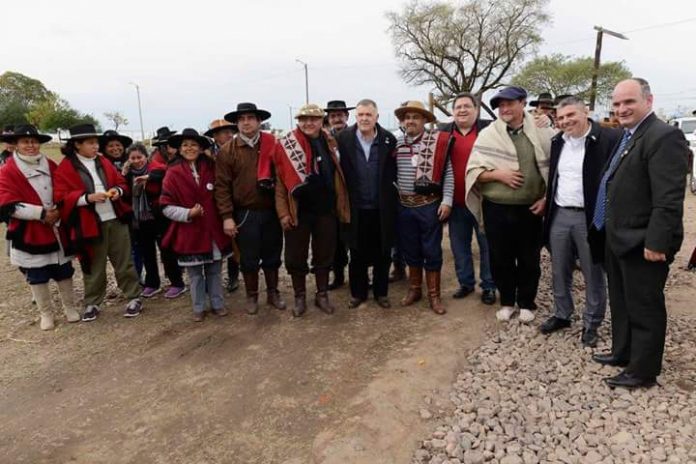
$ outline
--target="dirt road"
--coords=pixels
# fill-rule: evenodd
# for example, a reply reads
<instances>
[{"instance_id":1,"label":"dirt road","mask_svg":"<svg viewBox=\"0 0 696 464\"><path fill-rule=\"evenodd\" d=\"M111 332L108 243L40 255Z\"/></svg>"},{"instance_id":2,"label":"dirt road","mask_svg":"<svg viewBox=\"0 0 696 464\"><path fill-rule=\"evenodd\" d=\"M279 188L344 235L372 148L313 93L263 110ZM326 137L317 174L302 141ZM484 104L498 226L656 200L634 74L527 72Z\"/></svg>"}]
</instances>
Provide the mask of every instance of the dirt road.
<instances>
[{"instance_id":1,"label":"dirt road","mask_svg":"<svg viewBox=\"0 0 696 464\"><path fill-rule=\"evenodd\" d=\"M444 318L433 315L424 304L413 308L383 310L372 303L359 310L347 310L347 288L331 293L340 308L334 316L327 316L312 307L305 318L293 319L289 311L281 312L264 307L257 317L241 314L241 290L227 300L233 315L222 319L208 318L202 325L190 322L188 296L172 303L159 297L148 302L144 315L132 321L121 317L122 300L114 299L95 323L59 324L54 332L40 332L28 291L20 275L3 256L0 265L2 302L0 309L0 453L6 463L57 463L204 462L208 463L405 462L427 426L417 413L424 396L437 387L449 385L467 351L477 346L494 313L473 295L458 303L447 297L449 312ZM392 287L392 299L395 304L405 291L405 282ZM445 296L454 289L449 261L447 274ZM288 279L283 282L285 298L292 299Z\"/></svg>"}]
</instances>

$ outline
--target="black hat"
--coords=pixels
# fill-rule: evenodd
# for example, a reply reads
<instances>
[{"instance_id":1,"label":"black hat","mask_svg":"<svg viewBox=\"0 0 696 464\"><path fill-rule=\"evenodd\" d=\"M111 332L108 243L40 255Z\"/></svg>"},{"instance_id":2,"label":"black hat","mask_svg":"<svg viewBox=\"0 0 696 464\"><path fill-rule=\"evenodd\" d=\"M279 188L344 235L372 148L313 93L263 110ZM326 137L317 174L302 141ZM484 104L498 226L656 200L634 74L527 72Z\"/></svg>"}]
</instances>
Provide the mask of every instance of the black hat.
<instances>
[{"instance_id":1,"label":"black hat","mask_svg":"<svg viewBox=\"0 0 696 464\"><path fill-rule=\"evenodd\" d=\"M326 108L324 108L324 111L328 113L328 112L333 111L345 111L347 112L351 110L355 109L355 107L347 107L345 101L339 100L333 100L328 102Z\"/></svg>"},{"instance_id":2,"label":"black hat","mask_svg":"<svg viewBox=\"0 0 696 464\"><path fill-rule=\"evenodd\" d=\"M556 100L555 100L550 92L542 92L541 94L540 92L538 99L530 102L529 105L533 107L538 107L540 104L545 103L549 105L553 105L556 104Z\"/></svg>"},{"instance_id":3,"label":"black hat","mask_svg":"<svg viewBox=\"0 0 696 464\"><path fill-rule=\"evenodd\" d=\"M123 146L125 148L129 147L133 143L133 139L124 135L119 134L116 130L106 130L99 139L100 147L105 147L109 141L114 140L118 140Z\"/></svg>"},{"instance_id":4,"label":"black hat","mask_svg":"<svg viewBox=\"0 0 696 464\"><path fill-rule=\"evenodd\" d=\"M153 146L158 146L167 143L168 139L178 131L171 131L166 125L157 129L155 137L153 137L152 142Z\"/></svg>"},{"instance_id":5,"label":"black hat","mask_svg":"<svg viewBox=\"0 0 696 464\"><path fill-rule=\"evenodd\" d=\"M97 131L94 125L86 123L87 124L80 124L73 126L69 129L70 136L68 140L71 141L78 140L95 137L100 139L101 135Z\"/></svg>"},{"instance_id":6,"label":"black hat","mask_svg":"<svg viewBox=\"0 0 696 464\"><path fill-rule=\"evenodd\" d=\"M527 94L526 90L520 87L514 86L510 86L504 88L497 93L491 98L490 103L492 109L496 109L498 107L501 100L522 100L527 98Z\"/></svg>"},{"instance_id":7,"label":"black hat","mask_svg":"<svg viewBox=\"0 0 696 464\"><path fill-rule=\"evenodd\" d=\"M3 133L0 137L0 141L15 144L18 138L25 137L32 137L36 139L41 143L45 143L52 140L52 137L49 135L39 133L35 126L31 125L20 125L16 126L13 133Z\"/></svg>"},{"instance_id":8,"label":"black hat","mask_svg":"<svg viewBox=\"0 0 696 464\"><path fill-rule=\"evenodd\" d=\"M179 148L183 140L187 139L191 139L196 141L203 149L209 148L211 144L208 138L199 134L195 129L191 128L186 128L180 134L172 135L167 141L168 145L174 148Z\"/></svg>"},{"instance_id":9,"label":"black hat","mask_svg":"<svg viewBox=\"0 0 696 464\"><path fill-rule=\"evenodd\" d=\"M2 133L5 134L9 134L14 132L15 125L10 124L3 126L3 130Z\"/></svg>"},{"instance_id":10,"label":"black hat","mask_svg":"<svg viewBox=\"0 0 696 464\"><path fill-rule=\"evenodd\" d=\"M271 117L271 113L265 110L258 109L255 103L239 103L237 106L237 110L229 113L224 116L224 119L228 121L236 124L237 120L240 115L249 113L254 114L261 120L259 121L265 121Z\"/></svg>"}]
</instances>

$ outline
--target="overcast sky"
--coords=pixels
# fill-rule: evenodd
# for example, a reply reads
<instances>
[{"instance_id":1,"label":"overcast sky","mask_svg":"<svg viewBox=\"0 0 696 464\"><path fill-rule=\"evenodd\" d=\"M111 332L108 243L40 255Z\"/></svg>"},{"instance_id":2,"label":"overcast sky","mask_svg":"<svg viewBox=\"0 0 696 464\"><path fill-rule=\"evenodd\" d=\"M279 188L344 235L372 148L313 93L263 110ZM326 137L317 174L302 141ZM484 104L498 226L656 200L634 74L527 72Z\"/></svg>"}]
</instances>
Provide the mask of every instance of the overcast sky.
<instances>
[{"instance_id":1,"label":"overcast sky","mask_svg":"<svg viewBox=\"0 0 696 464\"><path fill-rule=\"evenodd\" d=\"M150 132L163 124L179 130L185 127L205 128L209 121L235 109L237 102L251 101L272 112L273 127L288 128L290 107L296 110L304 101L304 71L297 58L309 63L310 101L323 105L330 99L345 99L349 104L366 97L377 100L383 124L394 127L393 109L406 99L426 99L428 89L409 87L400 80L384 13L389 10L400 10L405 0L360 0L333 2L314 0L279 1L260 0L147 2L130 0L112 1L35 0L31 2L3 2L2 41L0 45L0 73L10 69L38 79L81 111L88 112L105 122L103 112L118 110L131 121L125 131L139 131L136 90L129 82L140 84L145 131ZM655 106L669 111L679 105L696 108L696 38L696 0L586 0L582 1L552 0L549 6L554 22L543 33L545 41L539 53L561 53L580 56L594 54L594 24L629 35L629 42L605 36L602 60L624 60L634 74L649 79L656 97ZM691 19L695 20L659 27L654 26Z\"/></svg>"}]
</instances>

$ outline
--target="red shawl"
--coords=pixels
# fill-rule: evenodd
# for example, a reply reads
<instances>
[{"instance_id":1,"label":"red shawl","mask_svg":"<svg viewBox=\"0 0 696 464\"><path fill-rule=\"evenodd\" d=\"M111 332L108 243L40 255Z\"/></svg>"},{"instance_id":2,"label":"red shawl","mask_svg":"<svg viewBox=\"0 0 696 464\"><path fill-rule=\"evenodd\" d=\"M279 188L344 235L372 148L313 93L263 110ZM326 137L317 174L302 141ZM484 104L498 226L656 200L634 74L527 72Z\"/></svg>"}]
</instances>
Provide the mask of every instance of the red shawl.
<instances>
[{"instance_id":1,"label":"red shawl","mask_svg":"<svg viewBox=\"0 0 696 464\"><path fill-rule=\"evenodd\" d=\"M33 254L42 254L54 252L59 250L59 244L53 227L36 220L27 221L18 219L11 216L18 202L44 207L41 199L17 165L15 159L10 157L0 172L0 208L3 218L9 219L6 238L12 241L12 247ZM56 170L56 163L48 158L48 164L52 179Z\"/></svg>"},{"instance_id":2,"label":"red shawl","mask_svg":"<svg viewBox=\"0 0 696 464\"><path fill-rule=\"evenodd\" d=\"M279 142L280 147L276 151L274 158L275 165L278 171L277 175L291 194L296 187L305 182L306 177L311 173L311 168L313 161L313 156L310 143L306 136L299 129L295 129L280 139ZM327 143L329 150L333 155L335 164L338 165L338 156L335 144L329 134L325 132Z\"/></svg>"},{"instance_id":3,"label":"red shawl","mask_svg":"<svg viewBox=\"0 0 696 464\"><path fill-rule=\"evenodd\" d=\"M215 168L212 161L201 155L195 164L199 177L199 183L195 182L192 171L187 161L183 160L170 165L164 178L160 200L161 207L172 206L191 208L198 203L203 207L205 213L189 222L180 222L172 221L163 239L163 246L173 249L178 255L195 255L213 253L213 240L224 254L231 249L231 242L229 237L223 233L222 220L217 209L214 199Z\"/></svg>"},{"instance_id":4,"label":"red shawl","mask_svg":"<svg viewBox=\"0 0 696 464\"><path fill-rule=\"evenodd\" d=\"M86 193L90 193L77 170L83 168L75 156L66 156L61 162L55 172L54 183L54 203L59 206L61 213L61 238L65 252L69 255L76 254L80 260L84 272L89 272L91 262L92 250L91 244L101 238L100 221L94 205L90 204L82 207L77 207L77 201ZM126 196L129 191L126 181L123 177L110 162L104 162L101 156L97 156L94 161L99 164L104 172L107 190L119 186ZM130 206L121 198L112 202L117 218L122 222L127 222L132 211Z\"/></svg>"},{"instance_id":5,"label":"red shawl","mask_svg":"<svg viewBox=\"0 0 696 464\"><path fill-rule=\"evenodd\" d=\"M274 153L276 149L277 141L275 137L269 133L261 132L259 142L259 154L257 168L257 180L273 180L272 166Z\"/></svg>"}]
</instances>

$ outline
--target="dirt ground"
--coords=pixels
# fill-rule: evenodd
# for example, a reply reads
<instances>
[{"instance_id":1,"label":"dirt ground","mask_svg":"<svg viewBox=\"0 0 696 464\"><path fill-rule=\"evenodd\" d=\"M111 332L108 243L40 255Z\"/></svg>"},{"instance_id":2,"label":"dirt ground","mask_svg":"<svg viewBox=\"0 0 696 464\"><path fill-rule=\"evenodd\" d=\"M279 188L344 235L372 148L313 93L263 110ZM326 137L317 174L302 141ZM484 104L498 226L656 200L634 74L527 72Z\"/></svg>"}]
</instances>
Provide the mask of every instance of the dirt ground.
<instances>
[{"instance_id":1,"label":"dirt ground","mask_svg":"<svg viewBox=\"0 0 696 464\"><path fill-rule=\"evenodd\" d=\"M477 294L455 301L448 297L456 287L447 240L443 244L446 258L443 292L449 313L441 318L428 311L425 302L415 307L384 310L371 303L357 310L347 310L347 288L332 292L331 298L339 309L334 316L325 315L312 306L304 318L293 319L289 311L281 312L264 307L256 317L241 313L242 289L226 299L232 315L224 319L208 318L201 324L190 322L190 301L187 296L171 303L160 296L147 301L143 316L131 320L121 317L123 300L111 299L97 322L68 324L59 319L54 332L41 332L26 283L4 255L0 260L0 443L0 461L16 463L366 463L407 463L418 441L427 434L431 424L419 415L425 397L439 397L434 391L446 392L459 370L465 369L465 358L495 326L494 309L481 304ZM667 297L670 311L693 315L694 275L683 269L696 241L696 197L687 193L686 223L687 235L682 251L672 269L672 287ZM404 282L392 286L390 295L394 304L406 292ZM285 277L282 290L286 300L291 301L290 281ZM435 402L429 409L443 412L452 406Z\"/></svg>"}]
</instances>

